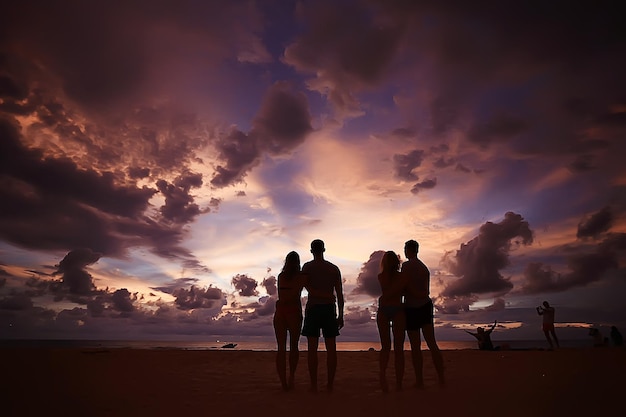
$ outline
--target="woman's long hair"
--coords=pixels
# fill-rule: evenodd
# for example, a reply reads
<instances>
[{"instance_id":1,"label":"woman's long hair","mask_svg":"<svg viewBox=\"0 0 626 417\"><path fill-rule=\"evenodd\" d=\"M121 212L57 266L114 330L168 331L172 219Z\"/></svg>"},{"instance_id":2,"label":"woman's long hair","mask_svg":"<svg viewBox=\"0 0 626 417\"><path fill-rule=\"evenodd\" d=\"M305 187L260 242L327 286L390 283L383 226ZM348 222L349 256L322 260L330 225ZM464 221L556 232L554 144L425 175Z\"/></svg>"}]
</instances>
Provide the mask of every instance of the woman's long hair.
<instances>
[{"instance_id":1,"label":"woman's long hair","mask_svg":"<svg viewBox=\"0 0 626 417\"><path fill-rule=\"evenodd\" d=\"M287 277L291 277L300 272L301 270L299 253L292 251L287 254L282 270L282 271Z\"/></svg>"},{"instance_id":2,"label":"woman's long hair","mask_svg":"<svg viewBox=\"0 0 626 417\"><path fill-rule=\"evenodd\" d=\"M398 255L393 251L386 251L381 260L381 274L391 274L398 271L400 266L400 259Z\"/></svg>"}]
</instances>

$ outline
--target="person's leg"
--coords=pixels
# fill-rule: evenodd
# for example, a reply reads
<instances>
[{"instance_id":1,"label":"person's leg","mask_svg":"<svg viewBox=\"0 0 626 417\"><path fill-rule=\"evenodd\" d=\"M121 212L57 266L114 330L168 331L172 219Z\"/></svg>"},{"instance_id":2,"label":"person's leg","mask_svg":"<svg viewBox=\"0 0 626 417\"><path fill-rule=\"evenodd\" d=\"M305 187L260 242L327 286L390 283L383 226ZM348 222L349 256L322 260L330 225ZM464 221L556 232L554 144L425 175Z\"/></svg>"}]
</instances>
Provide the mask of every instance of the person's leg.
<instances>
[{"instance_id":1,"label":"person's leg","mask_svg":"<svg viewBox=\"0 0 626 417\"><path fill-rule=\"evenodd\" d=\"M396 380L396 391L401 391L403 379L405 362L404 357L405 326L405 317L403 313L396 315L392 324L394 344L394 360Z\"/></svg>"},{"instance_id":2,"label":"person's leg","mask_svg":"<svg viewBox=\"0 0 626 417\"><path fill-rule=\"evenodd\" d=\"M423 388L423 361L421 349L421 345L420 330L408 330L407 333L409 338L411 349L411 354L412 360L416 381L415 385L419 388Z\"/></svg>"},{"instance_id":3,"label":"person's leg","mask_svg":"<svg viewBox=\"0 0 626 417\"><path fill-rule=\"evenodd\" d=\"M336 341L336 337L324 337L325 345L327 353L327 389L329 392L333 392L334 380L336 372L337 362Z\"/></svg>"},{"instance_id":4,"label":"person's leg","mask_svg":"<svg viewBox=\"0 0 626 417\"><path fill-rule=\"evenodd\" d=\"M551 350L553 347L553 343L550 336L549 330L545 329L544 330L544 334L549 344Z\"/></svg>"},{"instance_id":5,"label":"person's leg","mask_svg":"<svg viewBox=\"0 0 626 417\"><path fill-rule=\"evenodd\" d=\"M290 337L289 367L290 365L289 373L288 388L291 389L294 387L295 375L299 359L299 349L300 331L302 322L302 318L297 318L294 322L289 331Z\"/></svg>"},{"instance_id":6,"label":"person's leg","mask_svg":"<svg viewBox=\"0 0 626 417\"><path fill-rule=\"evenodd\" d=\"M277 344L276 367L279 378L283 389L286 390L288 389L286 374L286 352L287 330L286 326L279 320L274 319L274 327Z\"/></svg>"},{"instance_id":7,"label":"person's leg","mask_svg":"<svg viewBox=\"0 0 626 417\"><path fill-rule=\"evenodd\" d=\"M388 386L386 378L386 372L390 355L391 345L390 329L389 322L385 316L379 312L377 315L377 323L381 344L381 349L379 357L379 376L382 392L388 392Z\"/></svg>"},{"instance_id":8,"label":"person's leg","mask_svg":"<svg viewBox=\"0 0 626 417\"><path fill-rule=\"evenodd\" d=\"M560 347L559 344L558 338L557 338L554 327L552 327L551 332L552 336L554 339L555 343L558 349Z\"/></svg>"},{"instance_id":9,"label":"person's leg","mask_svg":"<svg viewBox=\"0 0 626 417\"><path fill-rule=\"evenodd\" d=\"M319 337L307 336L308 346L308 367L310 379L310 389L313 393L317 391L317 375L318 359L317 354L319 342Z\"/></svg>"},{"instance_id":10,"label":"person's leg","mask_svg":"<svg viewBox=\"0 0 626 417\"><path fill-rule=\"evenodd\" d=\"M442 355L440 350L436 342L434 330L434 325L428 324L423 326L422 331L426 342L429 348L435 368L437 372L440 385L445 385L444 366Z\"/></svg>"}]
</instances>

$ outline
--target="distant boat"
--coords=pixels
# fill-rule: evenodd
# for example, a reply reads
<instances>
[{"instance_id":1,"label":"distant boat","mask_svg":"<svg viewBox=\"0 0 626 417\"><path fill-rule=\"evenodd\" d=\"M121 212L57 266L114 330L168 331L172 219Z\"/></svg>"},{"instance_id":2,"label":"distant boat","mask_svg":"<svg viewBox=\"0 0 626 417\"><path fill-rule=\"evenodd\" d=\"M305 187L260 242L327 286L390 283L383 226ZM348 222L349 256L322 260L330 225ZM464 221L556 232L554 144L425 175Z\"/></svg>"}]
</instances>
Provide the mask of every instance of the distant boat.
<instances>
[{"instance_id":1,"label":"distant boat","mask_svg":"<svg viewBox=\"0 0 626 417\"><path fill-rule=\"evenodd\" d=\"M231 349L236 347L238 345L235 343L230 343L223 345L222 348L231 348Z\"/></svg>"}]
</instances>

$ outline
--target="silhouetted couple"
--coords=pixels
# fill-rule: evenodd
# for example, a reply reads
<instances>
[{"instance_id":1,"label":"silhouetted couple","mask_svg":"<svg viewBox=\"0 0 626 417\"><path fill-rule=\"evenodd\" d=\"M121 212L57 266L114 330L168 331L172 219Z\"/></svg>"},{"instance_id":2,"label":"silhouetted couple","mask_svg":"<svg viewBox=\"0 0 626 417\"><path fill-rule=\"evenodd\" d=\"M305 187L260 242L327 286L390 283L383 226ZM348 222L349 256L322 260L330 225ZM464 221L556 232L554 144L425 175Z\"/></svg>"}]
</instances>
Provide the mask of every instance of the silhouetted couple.
<instances>
[{"instance_id":1,"label":"silhouetted couple","mask_svg":"<svg viewBox=\"0 0 626 417\"><path fill-rule=\"evenodd\" d=\"M404 372L404 333L407 332L411 347L412 361L416 379L416 387L423 388L423 361L421 347L420 329L431 353L434 365L438 375L440 385L445 384L443 362L442 355L437 345L434 332L434 310L432 301L429 296L430 280L430 273L427 267L417 256L419 249L419 243L414 240L410 240L405 243L404 250L407 261L400 266L400 258L395 252L389 251L384 254L381 263L381 271L378 277L382 292L379 301L379 306L377 316L377 322L381 343L381 349L379 363L379 375L381 387L384 392L388 391L386 372L389 360L391 347L391 330L393 334L394 359L396 382L396 390L401 390Z\"/></svg>"},{"instance_id":2,"label":"silhouetted couple","mask_svg":"<svg viewBox=\"0 0 626 417\"><path fill-rule=\"evenodd\" d=\"M278 346L276 365L283 390L291 390L294 386L294 379L299 357L299 339L301 334L307 337L308 345L308 366L310 378L310 391L317 391L318 350L320 330L323 336L327 352L327 390L332 392L337 363L336 337L343 326L343 318L344 302L341 275L337 266L324 259L325 246L322 240L316 239L311 242L311 252L314 258L300 267L300 256L295 252L290 252L286 257L282 271L278 274L278 298L273 322ZM304 326L301 328L303 322L301 301L301 292L304 287L309 292L304 317ZM290 346L289 361L289 378L287 378L286 355L287 333L289 333Z\"/></svg>"}]
</instances>

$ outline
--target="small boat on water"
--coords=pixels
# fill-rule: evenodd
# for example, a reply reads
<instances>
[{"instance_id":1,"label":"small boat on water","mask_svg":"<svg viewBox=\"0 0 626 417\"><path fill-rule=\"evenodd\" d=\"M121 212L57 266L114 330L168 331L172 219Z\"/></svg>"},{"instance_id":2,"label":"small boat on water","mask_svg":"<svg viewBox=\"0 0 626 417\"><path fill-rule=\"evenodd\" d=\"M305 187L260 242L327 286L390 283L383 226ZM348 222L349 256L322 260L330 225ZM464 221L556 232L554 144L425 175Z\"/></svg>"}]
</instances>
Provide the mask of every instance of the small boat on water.
<instances>
[{"instance_id":1,"label":"small boat on water","mask_svg":"<svg viewBox=\"0 0 626 417\"><path fill-rule=\"evenodd\" d=\"M231 349L236 347L238 345L235 343L230 343L223 345L222 348L227 348Z\"/></svg>"}]
</instances>

